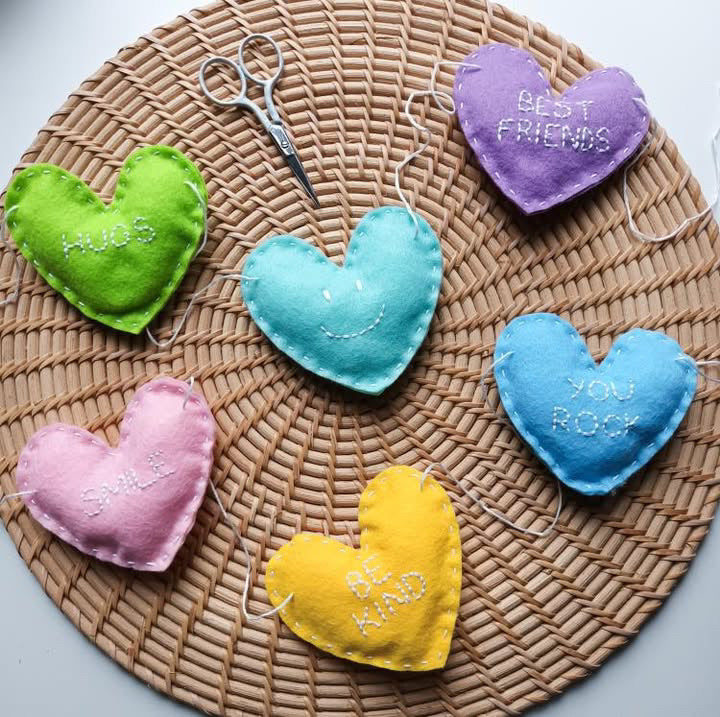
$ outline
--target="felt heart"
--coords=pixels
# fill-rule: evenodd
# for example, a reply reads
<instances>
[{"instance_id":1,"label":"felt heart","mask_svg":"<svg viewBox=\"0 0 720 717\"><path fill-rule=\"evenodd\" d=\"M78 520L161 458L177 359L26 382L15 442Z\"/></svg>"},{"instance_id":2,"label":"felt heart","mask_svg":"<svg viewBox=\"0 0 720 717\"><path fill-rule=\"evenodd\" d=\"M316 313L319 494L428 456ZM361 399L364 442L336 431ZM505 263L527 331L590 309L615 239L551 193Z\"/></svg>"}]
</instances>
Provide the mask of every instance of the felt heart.
<instances>
[{"instance_id":1,"label":"felt heart","mask_svg":"<svg viewBox=\"0 0 720 717\"><path fill-rule=\"evenodd\" d=\"M495 351L495 373L499 394L508 416L521 435L563 483L586 495L605 494L623 483L650 460L664 445L676 429L686 413L695 393L697 374L695 363L674 340L658 332L638 329L625 333L616 340L607 356L599 365L595 363L578 333L571 325L551 313L522 316L512 321L498 338Z\"/></svg>"},{"instance_id":2,"label":"felt heart","mask_svg":"<svg viewBox=\"0 0 720 717\"><path fill-rule=\"evenodd\" d=\"M344 266L340 267L307 242L292 236L281 236L262 242L249 256L244 271L251 278L243 281L244 297L252 317L268 338L281 350L310 371L361 392L377 395L394 382L405 369L425 337L436 305L442 276L442 256L439 241L429 225L420 216L417 236L412 218L405 209L394 207L371 210L359 223L348 246Z\"/></svg>"},{"instance_id":3,"label":"felt heart","mask_svg":"<svg viewBox=\"0 0 720 717\"><path fill-rule=\"evenodd\" d=\"M47 164L34 165L20 172L9 186L5 206L8 225L19 249L50 285L87 316L114 328L135 334L139 333L161 309L178 286L194 256L204 229L204 211L207 195L203 179L195 165L180 152L170 147L152 146L133 152L125 162L119 176L113 202L108 206L81 180L59 167Z\"/></svg>"},{"instance_id":4,"label":"felt heart","mask_svg":"<svg viewBox=\"0 0 720 717\"><path fill-rule=\"evenodd\" d=\"M319 534L298 534L269 560L266 578L267 591L272 604L278 608L292 592L292 597L279 612L287 626L301 638L338 657L393 670L425 671L443 667L447 658L459 604L462 566L458 527L453 509L446 493L432 477L423 478L421 472L406 466L396 466L383 471L368 484L361 497L359 506L360 550L355 550Z\"/></svg>"},{"instance_id":5,"label":"felt heart","mask_svg":"<svg viewBox=\"0 0 720 717\"><path fill-rule=\"evenodd\" d=\"M456 75L454 93L461 128L484 169L504 194L527 214L543 211L568 200L600 183L634 153L647 133L650 119L642 92L629 74L618 68L606 68L590 72L560 95L553 94L542 68L529 52L502 44L491 44L479 48L462 61L481 69L461 66Z\"/></svg>"},{"instance_id":6,"label":"felt heart","mask_svg":"<svg viewBox=\"0 0 720 717\"><path fill-rule=\"evenodd\" d=\"M196 394L188 394L188 384L164 376L145 384L136 394L126 411L120 430L120 442L113 449L87 431L71 425L55 424L40 429L25 446L18 461L17 484L20 491L35 491L24 499L33 517L47 529L83 552L115 564L140 570L161 571L168 567L191 528L207 487L212 461L215 423L204 399Z\"/></svg>"}]
</instances>

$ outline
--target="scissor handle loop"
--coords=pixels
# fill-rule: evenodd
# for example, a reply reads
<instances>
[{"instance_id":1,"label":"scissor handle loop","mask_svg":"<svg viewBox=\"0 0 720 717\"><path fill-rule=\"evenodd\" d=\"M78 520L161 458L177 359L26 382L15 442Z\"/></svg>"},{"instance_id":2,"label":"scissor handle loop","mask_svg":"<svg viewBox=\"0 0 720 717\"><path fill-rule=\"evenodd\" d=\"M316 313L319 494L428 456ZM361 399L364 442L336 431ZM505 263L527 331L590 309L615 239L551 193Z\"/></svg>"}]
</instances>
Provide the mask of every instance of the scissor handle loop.
<instances>
[{"instance_id":1,"label":"scissor handle loop","mask_svg":"<svg viewBox=\"0 0 720 717\"><path fill-rule=\"evenodd\" d=\"M263 33L254 33L244 37L238 48L238 65L246 78L265 88L272 90L283 72L284 64L282 50L272 37ZM257 39L261 39L271 44L276 54L277 62L277 68L273 74L268 78L260 77L250 72L244 60L244 51L247 43Z\"/></svg>"},{"instance_id":2,"label":"scissor handle loop","mask_svg":"<svg viewBox=\"0 0 720 717\"><path fill-rule=\"evenodd\" d=\"M246 76L241 67L229 59L221 56L214 56L205 60L200 67L199 76L199 83L203 92L210 100L219 105L224 106L235 106L246 102L247 81ZM207 86L205 79L206 70L212 65L225 65L233 69L237 74L241 83L241 88L239 93L230 99L219 98L211 92Z\"/></svg>"}]
</instances>

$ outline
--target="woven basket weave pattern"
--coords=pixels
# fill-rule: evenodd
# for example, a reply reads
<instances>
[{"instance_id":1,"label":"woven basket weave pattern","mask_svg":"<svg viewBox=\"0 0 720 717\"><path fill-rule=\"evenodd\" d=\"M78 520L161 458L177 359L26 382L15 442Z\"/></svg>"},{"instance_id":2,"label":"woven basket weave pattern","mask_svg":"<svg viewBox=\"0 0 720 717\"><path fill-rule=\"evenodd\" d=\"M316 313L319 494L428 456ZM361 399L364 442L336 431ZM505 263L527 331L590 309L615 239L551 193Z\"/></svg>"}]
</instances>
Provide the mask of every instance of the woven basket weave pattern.
<instances>
[{"instance_id":1,"label":"woven basket weave pattern","mask_svg":"<svg viewBox=\"0 0 720 717\"><path fill-rule=\"evenodd\" d=\"M85 319L25 266L20 300L4 309L0 326L2 492L14 492L17 455L34 431L52 421L76 423L115 443L125 406L139 386L158 373L195 379L217 419L218 436L212 480L254 554L252 611L269 608L263 578L268 558L300 529L324 533L358 547L357 504L367 480L389 464L442 461L491 506L528 527L543 528L554 514L558 492L552 478L497 412L494 385L485 405L478 377L490 364L496 338L510 319L532 311L557 312L577 326L597 359L603 356L617 335L636 326L664 331L698 359L720 354L718 226L707 218L678 240L661 245L640 244L628 234L618 175L567 207L532 220L517 215L478 168L456 122L428 103L416 105L419 120L433 131L431 146L403 175L412 203L441 238L445 265L441 297L427 340L403 377L380 398L364 398L310 375L275 350L250 320L236 282L222 282L199 301L175 345L159 352L145 338L122 335ZM720 416L717 394L702 382L687 418L667 447L616 496L597 501L568 494L556 532L544 539L524 537L487 515L448 484L460 524L465 567L459 619L447 667L433 675L397 675L335 659L298 640L277 618L245 623L239 607L246 568L242 552L210 496L171 570L159 576L115 569L80 554L35 524L20 502L5 503L0 514L21 555L55 603L103 651L151 686L213 714L244 715L498 715L513 714L554 695L598 665L639 629L685 571L708 527L719 496ZM399 203L392 184L394 167L419 140L401 111L409 91L424 89L438 59L459 60L480 43L505 42L530 49L559 91L596 66L580 50L539 26L497 7L491 23L484 4L467 0L254 0L221 2L183 16L125 48L75 91L40 133L21 163L53 162L80 176L109 202L122 161L136 146L159 143L176 145L201 167L210 195L208 244L156 326L165 337L193 294L219 272L240 271L247 251L273 232L305 237L338 262L360 217L371 207ZM233 56L242 35L268 32L281 42L287 67L275 95L322 205L314 211L261 126L248 113L216 107L201 95L196 79L199 65L208 54ZM630 197L640 229L663 234L705 205L697 184L665 133L658 127L648 155L629 172ZM12 257L5 251L0 266L3 288L11 287ZM438 86L450 89L454 71L442 68ZM268 69L269 56L257 49L255 68Z\"/></svg>"}]
</instances>

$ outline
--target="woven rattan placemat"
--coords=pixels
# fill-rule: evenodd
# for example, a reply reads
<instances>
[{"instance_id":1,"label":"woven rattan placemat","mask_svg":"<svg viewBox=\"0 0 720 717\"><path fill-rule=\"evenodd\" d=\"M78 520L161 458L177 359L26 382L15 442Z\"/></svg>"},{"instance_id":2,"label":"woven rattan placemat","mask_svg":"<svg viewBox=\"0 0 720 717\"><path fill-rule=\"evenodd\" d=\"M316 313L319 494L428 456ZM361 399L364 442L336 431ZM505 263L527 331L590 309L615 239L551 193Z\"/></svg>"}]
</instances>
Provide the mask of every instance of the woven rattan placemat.
<instances>
[{"instance_id":1,"label":"woven rattan placemat","mask_svg":"<svg viewBox=\"0 0 720 717\"><path fill-rule=\"evenodd\" d=\"M636 326L666 331L698 359L720 353L718 227L709 219L676 241L661 245L641 244L629 237L618 176L572 204L535 220L520 219L479 170L456 123L427 103L419 116L434 131L431 149L406 172L405 186L442 240L446 277L428 339L404 376L381 398L362 398L306 373L274 349L251 322L236 284L224 282L196 305L178 343L160 352L142 337L132 339L84 319L26 266L19 301L3 309L1 326L2 492L13 492L17 455L33 431L51 421L73 422L115 442L125 405L139 386L158 373L195 378L216 416L219 433L212 477L248 539L256 562L251 608L268 609L263 577L268 558L298 530L323 532L357 544L357 503L365 481L389 464L443 460L491 505L527 525L540 526L555 510L556 484L517 436L483 403L479 375L490 363L496 337L511 318L532 311L556 311L576 324L596 357L602 357L616 335ZM465 570L459 619L447 667L430 675L394 674L334 659L295 638L277 618L244 624L239 607L246 564L211 497L172 569L159 576L114 569L78 553L40 528L19 502L5 504L0 513L21 555L55 603L103 651L150 685L213 714L509 715L550 697L593 669L636 632L681 577L708 528L719 496L720 394L702 383L687 418L666 449L614 497L591 501L569 494L556 531L546 539L523 537L483 513L449 485L461 528ZM498 8L491 24L483 3L466 0L257 0L220 2L177 19L125 48L75 91L39 134L20 165L47 160L78 174L109 201L123 159L140 144L167 143L184 150L200 166L210 190L209 241L159 324L164 330L181 315L191 294L220 270L238 270L249 248L270 234L291 232L314 242L338 261L358 220L369 208L396 201L392 170L416 140L401 109L410 90L425 88L436 59L458 60L480 43L506 42L531 49L559 91L597 65L545 28ZM276 95L322 203L313 211L269 140L250 114L209 104L195 82L201 61L211 52L230 56L248 32L269 32L282 41L287 69ZM629 172L632 201L641 229L662 234L705 204L698 186L671 142L659 128L650 155ZM5 251L0 267L3 286L11 286L12 257ZM444 71L439 85L450 88L453 72Z\"/></svg>"}]
</instances>

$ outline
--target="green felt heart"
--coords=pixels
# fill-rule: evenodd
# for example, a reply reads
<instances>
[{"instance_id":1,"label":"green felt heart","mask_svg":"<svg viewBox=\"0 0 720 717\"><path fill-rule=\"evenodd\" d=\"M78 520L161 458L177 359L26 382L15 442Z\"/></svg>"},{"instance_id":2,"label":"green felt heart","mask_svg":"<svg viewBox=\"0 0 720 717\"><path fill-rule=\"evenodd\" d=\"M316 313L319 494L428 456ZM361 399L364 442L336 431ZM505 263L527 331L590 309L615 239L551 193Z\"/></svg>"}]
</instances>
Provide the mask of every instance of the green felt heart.
<instances>
[{"instance_id":1,"label":"green felt heart","mask_svg":"<svg viewBox=\"0 0 720 717\"><path fill-rule=\"evenodd\" d=\"M207 193L202 176L193 163L175 148L152 145L134 152L126 160L119 175L114 199L108 206L80 179L59 167L48 164L33 165L19 173L8 188L5 207L6 218L17 246L49 284L87 316L114 328L135 334L139 333L161 309L178 286L195 254L203 232Z\"/></svg>"}]
</instances>

